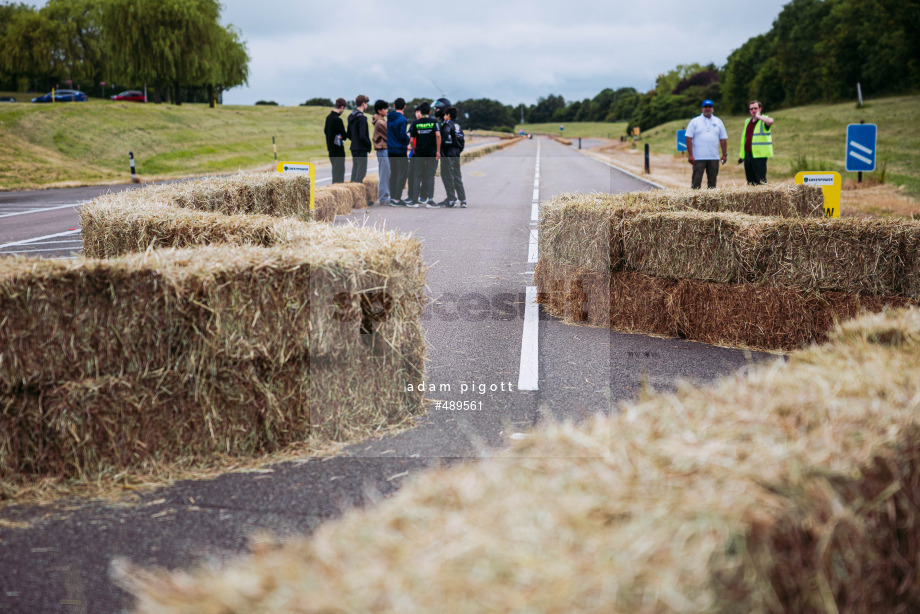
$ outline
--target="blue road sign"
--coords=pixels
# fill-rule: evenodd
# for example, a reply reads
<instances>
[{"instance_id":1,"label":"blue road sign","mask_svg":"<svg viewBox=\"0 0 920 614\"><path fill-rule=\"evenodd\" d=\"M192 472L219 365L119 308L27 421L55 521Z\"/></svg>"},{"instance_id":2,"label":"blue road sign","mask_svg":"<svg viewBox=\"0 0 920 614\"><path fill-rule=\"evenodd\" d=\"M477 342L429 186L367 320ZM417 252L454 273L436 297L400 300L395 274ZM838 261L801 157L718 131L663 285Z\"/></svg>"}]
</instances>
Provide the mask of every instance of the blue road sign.
<instances>
[{"instance_id":1,"label":"blue road sign","mask_svg":"<svg viewBox=\"0 0 920 614\"><path fill-rule=\"evenodd\" d=\"M685 134L686 130L682 129L677 131L676 136L677 147L677 151L680 152L687 151L686 138Z\"/></svg>"},{"instance_id":2,"label":"blue road sign","mask_svg":"<svg viewBox=\"0 0 920 614\"><path fill-rule=\"evenodd\" d=\"M877 154L877 126L873 124L851 124L847 126L846 149L846 160L845 167L847 172L870 172L875 170Z\"/></svg>"}]
</instances>

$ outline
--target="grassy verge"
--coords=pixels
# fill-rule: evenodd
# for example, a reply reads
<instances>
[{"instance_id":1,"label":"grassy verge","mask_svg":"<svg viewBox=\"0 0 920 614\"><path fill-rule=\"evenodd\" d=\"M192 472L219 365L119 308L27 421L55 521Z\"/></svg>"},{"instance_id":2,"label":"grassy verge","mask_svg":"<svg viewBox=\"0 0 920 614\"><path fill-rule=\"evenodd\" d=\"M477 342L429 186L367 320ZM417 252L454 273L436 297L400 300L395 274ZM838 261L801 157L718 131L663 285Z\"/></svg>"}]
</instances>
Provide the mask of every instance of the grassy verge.
<instances>
[{"instance_id":1,"label":"grassy verge","mask_svg":"<svg viewBox=\"0 0 920 614\"><path fill-rule=\"evenodd\" d=\"M767 113L776 118L775 157L769 163L768 176L770 183L791 182L796 172L803 170L838 170L843 178L842 215L846 217L888 217L920 219L920 160L915 153L920 147L920 128L912 119L920 107L920 96L909 96L875 100L859 110L854 104L816 105ZM686 128L687 118L673 121L646 132L638 142L619 142L624 124L566 124L566 131L606 139L602 145L590 146L588 154L609 161L638 175L644 175L644 144L650 145L651 180L667 187L682 188L690 186L690 168L685 155L676 153L676 130ZM847 123L858 123L860 119L879 126L879 163L877 172L863 174L863 183L857 183L857 174L844 171L844 146ZM719 186L745 185L744 167L736 163L741 131L746 116L723 116L729 135L729 161L719 172ZM608 139L607 132L618 125L621 129Z\"/></svg>"},{"instance_id":2,"label":"grassy verge","mask_svg":"<svg viewBox=\"0 0 920 614\"><path fill-rule=\"evenodd\" d=\"M864 183L875 185L882 183L903 188L904 192L915 199L920 199L920 124L916 120L920 107L920 96L904 96L872 100L860 109L853 102L815 105L775 111L766 108L766 113L776 120L774 139L775 156L769 164L770 180L792 179L799 170L838 170L845 180L856 179L856 173L845 173L845 137L847 124L864 122L878 125L879 158L876 173L864 173ZM691 118L686 117L667 123L645 132L637 146L640 151L647 142L653 155L667 156L679 162L686 159L676 152L676 131L685 128ZM591 136L617 139L625 133L625 123L565 123L564 137ZM726 169L744 178L736 162L745 115L720 116L727 127L729 162ZM559 133L559 123L529 125L524 128L536 132ZM689 169L685 174L689 183Z\"/></svg>"},{"instance_id":3,"label":"grassy verge","mask_svg":"<svg viewBox=\"0 0 920 614\"><path fill-rule=\"evenodd\" d=\"M273 164L272 136L276 137L279 159L310 161L324 161L326 156L323 128L326 109L318 107L223 106L213 110L202 104L162 105L92 100L86 103L32 104L11 103L0 105L0 189L25 189L65 185L122 182L129 179L128 151L134 151L139 175L144 179L178 177L265 167Z\"/></svg>"}]
</instances>

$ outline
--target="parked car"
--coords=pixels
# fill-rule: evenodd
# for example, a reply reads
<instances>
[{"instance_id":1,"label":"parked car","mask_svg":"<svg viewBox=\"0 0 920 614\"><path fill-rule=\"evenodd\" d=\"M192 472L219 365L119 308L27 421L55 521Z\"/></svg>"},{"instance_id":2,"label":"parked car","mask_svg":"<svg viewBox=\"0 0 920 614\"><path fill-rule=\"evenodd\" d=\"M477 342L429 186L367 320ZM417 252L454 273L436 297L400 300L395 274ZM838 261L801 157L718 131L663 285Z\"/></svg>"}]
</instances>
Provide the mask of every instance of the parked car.
<instances>
[{"instance_id":1,"label":"parked car","mask_svg":"<svg viewBox=\"0 0 920 614\"><path fill-rule=\"evenodd\" d=\"M143 92L134 90L126 91L110 97L114 101L124 101L147 102L146 97Z\"/></svg>"},{"instance_id":2,"label":"parked car","mask_svg":"<svg viewBox=\"0 0 920 614\"><path fill-rule=\"evenodd\" d=\"M15 103L16 101L15 97L9 96L0 96L0 103L7 102L11 103Z\"/></svg>"},{"instance_id":3,"label":"parked car","mask_svg":"<svg viewBox=\"0 0 920 614\"><path fill-rule=\"evenodd\" d=\"M33 98L31 102L35 103L68 102L84 102L88 100L87 95L82 91L66 89L59 89L39 97Z\"/></svg>"}]
</instances>

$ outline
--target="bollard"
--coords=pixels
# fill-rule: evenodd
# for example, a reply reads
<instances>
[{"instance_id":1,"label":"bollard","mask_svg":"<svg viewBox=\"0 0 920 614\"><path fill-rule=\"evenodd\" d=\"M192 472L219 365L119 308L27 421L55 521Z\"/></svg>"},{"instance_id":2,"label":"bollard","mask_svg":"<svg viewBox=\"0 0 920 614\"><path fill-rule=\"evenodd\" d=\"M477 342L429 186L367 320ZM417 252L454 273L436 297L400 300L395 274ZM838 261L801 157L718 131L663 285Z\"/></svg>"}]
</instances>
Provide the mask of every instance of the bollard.
<instances>
[{"instance_id":1,"label":"bollard","mask_svg":"<svg viewBox=\"0 0 920 614\"><path fill-rule=\"evenodd\" d=\"M650 175L650 160L649 145L650 144L646 143L644 149L644 159L645 173Z\"/></svg>"},{"instance_id":2,"label":"bollard","mask_svg":"<svg viewBox=\"0 0 920 614\"><path fill-rule=\"evenodd\" d=\"M582 149L582 137L578 137L578 148L579 150Z\"/></svg>"},{"instance_id":3,"label":"bollard","mask_svg":"<svg viewBox=\"0 0 920 614\"><path fill-rule=\"evenodd\" d=\"M277 160L277 148L275 138L274 136L272 138L273 142L274 158L276 162Z\"/></svg>"},{"instance_id":4,"label":"bollard","mask_svg":"<svg viewBox=\"0 0 920 614\"><path fill-rule=\"evenodd\" d=\"M132 178L132 183L140 183L136 173L135 162L133 151L129 152L130 169Z\"/></svg>"}]
</instances>

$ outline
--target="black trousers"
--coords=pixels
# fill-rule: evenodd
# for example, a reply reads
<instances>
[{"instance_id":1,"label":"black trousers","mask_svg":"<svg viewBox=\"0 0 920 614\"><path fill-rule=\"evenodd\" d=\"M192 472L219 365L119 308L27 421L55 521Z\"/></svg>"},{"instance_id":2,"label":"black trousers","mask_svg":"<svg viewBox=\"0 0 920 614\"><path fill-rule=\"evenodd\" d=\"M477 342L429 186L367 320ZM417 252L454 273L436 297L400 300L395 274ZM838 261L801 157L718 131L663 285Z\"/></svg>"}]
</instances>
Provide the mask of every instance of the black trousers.
<instances>
[{"instance_id":1,"label":"black trousers","mask_svg":"<svg viewBox=\"0 0 920 614\"><path fill-rule=\"evenodd\" d=\"M715 188L719 169L720 160L716 159L714 160L695 160L692 167L693 169L692 174L691 185L692 189L700 189L701 187L703 173L705 171L707 179L707 188Z\"/></svg>"},{"instance_id":2,"label":"black trousers","mask_svg":"<svg viewBox=\"0 0 920 614\"><path fill-rule=\"evenodd\" d=\"M394 200L401 200L403 191L406 185L408 179L409 165L409 160L406 153L388 153L391 169L389 188L390 198Z\"/></svg>"},{"instance_id":3,"label":"black trousers","mask_svg":"<svg viewBox=\"0 0 920 614\"><path fill-rule=\"evenodd\" d=\"M411 164L415 169L413 175L414 188L410 188L410 200L414 193L416 199L428 199L433 198L435 180L434 180L437 169L437 159L433 157L413 157Z\"/></svg>"},{"instance_id":4,"label":"black trousers","mask_svg":"<svg viewBox=\"0 0 920 614\"><path fill-rule=\"evenodd\" d=\"M460 164L460 157L441 157L441 175L446 194L447 201L465 201L466 197L462 179Z\"/></svg>"},{"instance_id":5,"label":"black trousers","mask_svg":"<svg viewBox=\"0 0 920 614\"><path fill-rule=\"evenodd\" d=\"M755 185L762 184L767 182L766 176L767 172L767 158L755 158L750 154L745 153L744 167L747 183L750 185Z\"/></svg>"},{"instance_id":6,"label":"black trousers","mask_svg":"<svg viewBox=\"0 0 920 614\"><path fill-rule=\"evenodd\" d=\"M332 183L344 183L345 165L345 160L344 155L334 155L330 154L329 158L332 166Z\"/></svg>"},{"instance_id":7,"label":"black trousers","mask_svg":"<svg viewBox=\"0 0 920 614\"><path fill-rule=\"evenodd\" d=\"M362 183L367 173L367 152L352 151L352 167L350 180L351 182Z\"/></svg>"}]
</instances>

